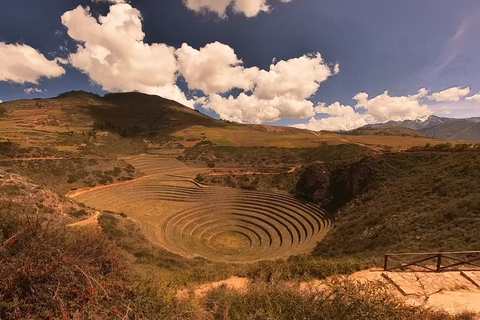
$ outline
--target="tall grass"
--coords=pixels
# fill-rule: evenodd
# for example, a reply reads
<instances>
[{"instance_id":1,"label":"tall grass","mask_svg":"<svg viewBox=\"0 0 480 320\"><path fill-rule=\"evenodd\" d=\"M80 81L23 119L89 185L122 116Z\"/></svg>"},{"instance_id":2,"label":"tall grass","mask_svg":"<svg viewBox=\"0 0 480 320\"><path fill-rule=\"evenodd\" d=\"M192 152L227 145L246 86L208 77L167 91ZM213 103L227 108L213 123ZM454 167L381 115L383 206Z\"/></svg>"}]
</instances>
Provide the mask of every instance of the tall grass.
<instances>
[{"instance_id":1,"label":"tall grass","mask_svg":"<svg viewBox=\"0 0 480 320\"><path fill-rule=\"evenodd\" d=\"M204 297L198 297L177 306L175 314L181 314L184 318L195 319L224 319L239 320L282 319L357 320L361 319L376 320L435 320L474 319L472 314L464 314L453 316L447 314L405 304L402 300L390 293L389 289L383 283L361 283L339 278L332 281L323 289L310 289L302 290L297 287L289 286L258 284L251 287L248 291L244 293L222 287L211 291Z\"/></svg>"}]
</instances>

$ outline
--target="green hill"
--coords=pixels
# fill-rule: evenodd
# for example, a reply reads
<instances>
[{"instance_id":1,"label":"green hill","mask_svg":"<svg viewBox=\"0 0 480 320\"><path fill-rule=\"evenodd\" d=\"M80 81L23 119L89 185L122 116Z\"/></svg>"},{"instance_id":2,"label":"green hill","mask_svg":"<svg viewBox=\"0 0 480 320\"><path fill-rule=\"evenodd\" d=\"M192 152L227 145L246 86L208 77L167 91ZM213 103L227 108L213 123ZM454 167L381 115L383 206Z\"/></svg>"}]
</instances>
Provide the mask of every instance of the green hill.
<instances>
[{"instance_id":1,"label":"green hill","mask_svg":"<svg viewBox=\"0 0 480 320\"><path fill-rule=\"evenodd\" d=\"M316 249L317 254L331 256L358 255L382 255L388 252L418 252L479 250L480 242L476 235L480 229L480 196L479 192L480 170L480 153L476 152L412 153L387 154L362 160L364 166L367 166L372 174L370 185L366 191L338 211L335 226L326 238Z\"/></svg>"},{"instance_id":2,"label":"green hill","mask_svg":"<svg viewBox=\"0 0 480 320\"><path fill-rule=\"evenodd\" d=\"M386 126L382 127L363 127L352 130L345 133L345 134L356 135L370 135L391 136L414 137L426 137L425 135L413 129L408 128L400 126Z\"/></svg>"}]
</instances>

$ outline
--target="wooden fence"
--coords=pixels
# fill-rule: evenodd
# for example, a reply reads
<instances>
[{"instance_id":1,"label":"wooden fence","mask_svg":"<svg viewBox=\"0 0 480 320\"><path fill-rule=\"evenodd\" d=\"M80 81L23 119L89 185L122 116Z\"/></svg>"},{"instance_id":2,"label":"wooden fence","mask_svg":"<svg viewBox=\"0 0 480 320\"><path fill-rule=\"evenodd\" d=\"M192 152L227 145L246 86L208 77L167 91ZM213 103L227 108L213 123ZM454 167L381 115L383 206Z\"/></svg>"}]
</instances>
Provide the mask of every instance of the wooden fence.
<instances>
[{"instance_id":1,"label":"wooden fence","mask_svg":"<svg viewBox=\"0 0 480 320\"><path fill-rule=\"evenodd\" d=\"M425 253L412 253L390 254L385 254L384 267L384 271L422 271L433 272L471 270L480 270L480 251L464 251L462 252L447 252Z\"/></svg>"}]
</instances>

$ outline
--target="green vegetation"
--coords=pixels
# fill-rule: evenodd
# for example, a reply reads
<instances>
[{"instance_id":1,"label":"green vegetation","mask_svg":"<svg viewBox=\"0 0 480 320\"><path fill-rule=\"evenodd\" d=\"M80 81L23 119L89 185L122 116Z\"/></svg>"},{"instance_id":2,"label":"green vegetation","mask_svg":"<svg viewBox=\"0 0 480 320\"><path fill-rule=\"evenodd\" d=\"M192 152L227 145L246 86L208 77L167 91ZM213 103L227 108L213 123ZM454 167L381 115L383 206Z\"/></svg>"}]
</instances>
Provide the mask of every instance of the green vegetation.
<instances>
[{"instance_id":1,"label":"green vegetation","mask_svg":"<svg viewBox=\"0 0 480 320\"><path fill-rule=\"evenodd\" d=\"M330 256L375 254L381 255L387 252L457 251L466 250L478 250L480 242L476 235L480 229L480 192L478 187L480 179L480 154L471 152L447 152L431 153L407 153L385 154L370 162L375 178L370 190L340 210L337 214L338 218L332 231L317 248L317 254Z\"/></svg>"},{"instance_id":2,"label":"green vegetation","mask_svg":"<svg viewBox=\"0 0 480 320\"><path fill-rule=\"evenodd\" d=\"M358 160L365 156L373 153L369 148L355 144L350 144L330 145L326 143L321 143L317 148L305 148L301 149L293 148L267 147L240 147L218 146L208 141L198 142L194 147L186 149L181 159L185 161L201 161L207 163L215 163L216 167L233 167L238 166L253 169L261 167L286 168L318 161L330 163Z\"/></svg>"},{"instance_id":3,"label":"green vegetation","mask_svg":"<svg viewBox=\"0 0 480 320\"><path fill-rule=\"evenodd\" d=\"M92 187L121 181L130 180L138 176L132 166L121 162L117 163L115 159L99 157L85 156L80 157L78 154L66 152L60 152L54 149L28 148L21 148L14 144L10 143L0 143L0 149L6 157L0 163L0 168L8 169L11 172L27 176L35 182L39 184L53 189L59 193L64 194L72 188ZM11 160L14 159L26 159L26 161L22 160Z\"/></svg>"},{"instance_id":4,"label":"green vegetation","mask_svg":"<svg viewBox=\"0 0 480 320\"><path fill-rule=\"evenodd\" d=\"M408 128L400 126L383 126L381 127L363 127L346 132L343 134L354 135L369 135L390 136L413 137L426 137L425 135L415 130Z\"/></svg>"}]
</instances>

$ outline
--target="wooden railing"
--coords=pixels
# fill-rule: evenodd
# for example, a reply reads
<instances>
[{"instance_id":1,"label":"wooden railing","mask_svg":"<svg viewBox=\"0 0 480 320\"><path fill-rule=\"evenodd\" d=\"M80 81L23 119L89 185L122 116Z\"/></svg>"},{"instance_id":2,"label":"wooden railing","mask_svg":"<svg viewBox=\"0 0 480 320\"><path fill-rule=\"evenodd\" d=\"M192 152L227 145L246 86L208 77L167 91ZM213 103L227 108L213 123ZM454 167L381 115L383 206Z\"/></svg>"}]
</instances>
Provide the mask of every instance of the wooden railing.
<instances>
[{"instance_id":1,"label":"wooden railing","mask_svg":"<svg viewBox=\"0 0 480 320\"><path fill-rule=\"evenodd\" d=\"M384 267L384 271L422 271L437 272L448 271L471 270L480 270L480 251L466 251L462 252L447 252L425 253L412 253L390 254L385 254Z\"/></svg>"}]
</instances>

